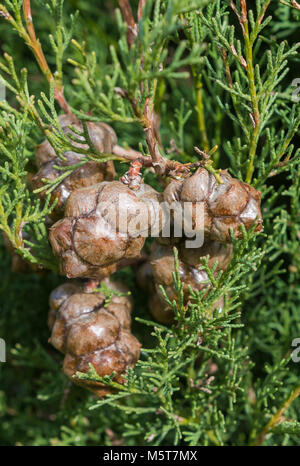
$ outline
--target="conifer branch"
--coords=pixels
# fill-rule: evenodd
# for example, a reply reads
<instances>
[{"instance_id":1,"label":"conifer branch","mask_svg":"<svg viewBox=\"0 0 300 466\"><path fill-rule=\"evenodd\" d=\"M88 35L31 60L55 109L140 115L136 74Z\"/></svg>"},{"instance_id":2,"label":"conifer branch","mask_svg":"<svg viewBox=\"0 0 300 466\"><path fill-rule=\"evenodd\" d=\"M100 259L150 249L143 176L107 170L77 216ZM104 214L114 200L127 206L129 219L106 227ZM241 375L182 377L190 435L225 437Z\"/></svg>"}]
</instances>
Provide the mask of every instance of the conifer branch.
<instances>
[{"instance_id":1,"label":"conifer branch","mask_svg":"<svg viewBox=\"0 0 300 466\"><path fill-rule=\"evenodd\" d=\"M152 160L152 164L156 172L160 175L166 173L166 161L162 156L159 150L158 141L156 137L154 123L154 105L153 101L156 87L154 84L154 89L152 97L148 97L146 98L143 111L140 109L139 104L135 99L129 97L134 113L139 120L145 132L146 140ZM129 0L119 0L120 7L129 32L127 35L127 39L129 48L133 45L136 39L138 27L134 19ZM139 3L138 13L140 17L144 6L144 1ZM144 86L141 85L141 91L142 95L145 94ZM141 62L141 69L143 66Z\"/></svg>"},{"instance_id":2,"label":"conifer branch","mask_svg":"<svg viewBox=\"0 0 300 466\"><path fill-rule=\"evenodd\" d=\"M251 183L254 170L254 160L256 152L260 130L261 123L260 119L259 100L256 89L254 68L253 59L253 38L251 41L250 35L246 0L241 0L241 12L238 14L237 8L233 1L230 1L231 7L237 16L241 26L243 34L245 46L246 65L245 66L248 76L252 107L251 119L253 123L253 130L252 132L249 150L249 160L246 178L246 183ZM270 2L268 0L258 20L257 20L260 25L266 10Z\"/></svg>"},{"instance_id":3,"label":"conifer branch","mask_svg":"<svg viewBox=\"0 0 300 466\"><path fill-rule=\"evenodd\" d=\"M21 444L104 444L183 446L264 444L297 445L300 431L300 423L295 420L299 402L298 366L285 357L287 350L299 337L300 217L300 152L296 144L300 123L299 103L294 102L294 89L290 82L298 63L297 40L298 2L257 0L254 6L248 1L196 0L141 0L131 9L129 0L121 0L115 13L116 25L110 29L113 12L89 3L76 31L77 41L62 14L63 0L47 0L34 17L36 32L44 27L43 6L49 11L50 44L55 54L56 70L49 79L49 92L39 80L28 81L25 67L31 70L33 61L14 47L10 24L28 44L39 43L32 21L29 2L3 0L0 10L1 41L7 53L0 61L1 81L5 86L7 100L0 100L0 227L11 252L40 268L53 270L48 276L11 274L9 258L0 235L1 314L0 336L8 340L10 362L0 395L5 428L3 442L15 444L15 432L22 430ZM118 278L129 283L136 305L132 317L136 322L134 331L143 344L139 361L117 381L112 374L101 378L93 366L77 375L77 382L104 384L110 394L98 400L80 388L68 387L56 356L47 344L48 332L43 321L35 317L45 315L48 293L58 280L58 265L49 245L48 217L56 206L50 202L50 193L42 206L31 187L35 148L45 135L59 158L52 163L57 174L40 189L49 193L88 162L122 161L128 165L115 164L118 174L129 185L132 179L145 177L146 184L158 189L162 173L170 178L187 178L196 167L205 167L218 180L215 148L203 150L209 140L218 145L223 168L240 180L251 180L251 184L261 191L264 233L258 235L252 230L242 229L242 238L238 240L231 235L233 255L224 271L207 256L199 258L197 269L191 268L192 277L208 277L198 290L182 272L183 246L179 238L174 238L174 271L166 287L155 287L155 295L175 319L172 324L158 324L150 314L155 307L146 303L146 293L138 282L149 258L128 259L117 264ZM83 130L71 126L65 135L57 110L54 84L62 84L62 75L70 90L70 108L82 123ZM109 153L98 152L88 132L89 122L112 123L119 140ZM26 409L14 386L17 365L20 369L18 377L26 394ZM84 292L98 292L98 281L82 279ZM36 412L37 405L43 409L43 430L28 413ZM66 166L66 151L80 156L80 162ZM161 119L161 137L157 134L155 112L158 108ZM209 177L211 184L225 199L233 193L226 193ZM111 301L111 292L101 285L105 305ZM72 45L66 58L70 66L64 67L63 56L70 41ZM70 424L61 424L62 415L71 419ZM79 42L88 30L88 41ZM197 248L190 254L197 259ZM146 285L153 285L147 274ZM48 66L39 55L42 67ZM68 15L73 6L67 2Z\"/></svg>"},{"instance_id":4,"label":"conifer branch","mask_svg":"<svg viewBox=\"0 0 300 466\"><path fill-rule=\"evenodd\" d=\"M288 2L284 0L280 0L280 3L284 5L289 6L299 11L300 11L300 4L295 0L290 0L291 2L292 3L288 3Z\"/></svg>"},{"instance_id":5,"label":"conifer branch","mask_svg":"<svg viewBox=\"0 0 300 466\"><path fill-rule=\"evenodd\" d=\"M55 98L64 112L66 113L71 112L64 96L64 91L63 84L57 81L54 77L49 67L43 52L42 47L39 40L37 39L33 22L31 10L31 4L30 0L23 0L23 10L26 28L28 33L26 38L28 44L32 50L40 67L41 70L50 84L51 80L54 84L54 94Z\"/></svg>"},{"instance_id":6,"label":"conifer branch","mask_svg":"<svg viewBox=\"0 0 300 466\"><path fill-rule=\"evenodd\" d=\"M41 70L48 82L54 84L54 94L55 98L64 112L66 113L71 112L64 96L64 90L62 82L59 82L53 75L50 69L42 49L41 43L40 42L36 35L32 17L31 6L30 0L23 0L22 2L24 21L22 20L21 11L15 10L15 19L8 11L4 5L0 5L0 15L9 22L10 22L32 51Z\"/></svg>"},{"instance_id":7,"label":"conifer branch","mask_svg":"<svg viewBox=\"0 0 300 466\"><path fill-rule=\"evenodd\" d=\"M137 34L137 29L131 7L130 2L130 0L119 0L119 4L122 14L124 22L127 24L127 36L128 46L131 47L131 46L134 42Z\"/></svg>"},{"instance_id":8,"label":"conifer branch","mask_svg":"<svg viewBox=\"0 0 300 466\"><path fill-rule=\"evenodd\" d=\"M300 394L300 384L299 386L295 388L279 409L275 413L259 435L257 439L253 444L255 446L260 446L263 442L266 436L270 433L271 433L274 428L283 420L282 417L285 411L289 408L292 403Z\"/></svg>"},{"instance_id":9,"label":"conifer branch","mask_svg":"<svg viewBox=\"0 0 300 466\"><path fill-rule=\"evenodd\" d=\"M152 159L152 165L157 173L160 175L165 174L167 170L168 161L160 154L159 145L155 132L154 117L154 99L157 83L157 79L154 79L153 92L151 97L146 97L144 107L145 108L141 109L137 100L132 97L128 96L130 102L135 115L139 120L145 132L146 140L150 155ZM138 30L131 9L129 0L119 0L119 4L123 15L123 17L127 24L128 31L130 31L129 36L127 33L127 39L129 48L133 45L136 39L137 32L133 33L133 32ZM144 3L140 1L138 12L141 16ZM145 90L143 85L141 85L141 94L145 95ZM142 63L140 67L143 67Z\"/></svg>"}]
</instances>

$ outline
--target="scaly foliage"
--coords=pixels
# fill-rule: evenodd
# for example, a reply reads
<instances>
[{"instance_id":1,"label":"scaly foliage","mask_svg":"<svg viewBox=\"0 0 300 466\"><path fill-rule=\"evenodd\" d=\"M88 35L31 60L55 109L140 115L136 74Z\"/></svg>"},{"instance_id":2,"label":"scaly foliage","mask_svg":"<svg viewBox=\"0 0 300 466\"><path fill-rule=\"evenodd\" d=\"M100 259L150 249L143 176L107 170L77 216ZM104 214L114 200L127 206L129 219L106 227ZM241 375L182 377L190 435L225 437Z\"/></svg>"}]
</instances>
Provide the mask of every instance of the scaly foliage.
<instances>
[{"instance_id":1,"label":"scaly foliage","mask_svg":"<svg viewBox=\"0 0 300 466\"><path fill-rule=\"evenodd\" d=\"M53 270L48 276L15 276L10 272L8 254L1 248L1 296L0 335L7 342L8 362L1 365L0 415L3 428L1 444L50 445L108 445L122 443L128 445L299 445L299 367L291 358L292 340L300 336L299 299L300 254L299 249L299 138L300 104L292 97L299 60L297 38L300 14L298 2L269 0L211 1L148 0L140 18L136 41L128 47L128 28L119 11L112 8L112 1L99 6L80 0L59 1L33 2L36 34L41 40L47 61L43 61L39 45L28 32L21 0L6 0L0 7L3 57L0 62L1 80L6 85L7 101L1 101L0 130L0 226L20 255ZM232 174L262 191L264 234L244 233L244 240L234 241L234 256L227 270L216 277L204 260L203 266L213 285L200 293L191 289L188 305L183 305L183 286L179 276L176 250L174 284L179 301L169 302L176 317L174 326L166 327L152 321L133 272L129 267L117 273L129 286L136 303L134 332L143 344L141 358L136 367L128 372L126 384L120 386L107 377L101 381L119 390L100 401L76 386L70 386L60 370L61 357L47 344L48 333L46 323L48 294L58 283L55 260L48 245L45 219L53 207L48 201L42 207L28 187L28 176L33 170L33 154L36 144L46 136L60 158L68 150L79 151L74 145L77 136L67 137L58 123L59 102L68 106L83 121L108 121L113 125L124 148L131 146L148 156L145 107L154 108L160 121L159 153L183 163L198 161L193 146L212 151L215 169L228 167ZM96 153L85 129L82 135L88 147L82 160L104 161L118 156ZM49 194L78 164L62 172L61 178L44 185ZM24 40L34 54L47 80L42 81L31 56L23 47ZM226 297L222 315L209 311L222 295ZM145 168L146 181L155 186L159 183L152 172ZM90 372L77 377L100 380L92 367ZM127 168L117 162L119 175ZM30 240L22 239L22 231L28 233ZM131 1L135 13L138 2Z\"/></svg>"}]
</instances>

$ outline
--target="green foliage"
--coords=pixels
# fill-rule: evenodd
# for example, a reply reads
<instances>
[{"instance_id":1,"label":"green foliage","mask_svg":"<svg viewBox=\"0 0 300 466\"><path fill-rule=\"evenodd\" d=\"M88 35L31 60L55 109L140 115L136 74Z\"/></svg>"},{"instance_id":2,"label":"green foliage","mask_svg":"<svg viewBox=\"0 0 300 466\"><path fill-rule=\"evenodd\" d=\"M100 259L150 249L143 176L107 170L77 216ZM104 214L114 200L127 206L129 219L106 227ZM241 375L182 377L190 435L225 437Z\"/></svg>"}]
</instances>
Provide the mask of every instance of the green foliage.
<instances>
[{"instance_id":1,"label":"green foliage","mask_svg":"<svg viewBox=\"0 0 300 466\"><path fill-rule=\"evenodd\" d=\"M300 119L300 105L293 97L293 80L297 77L299 12L294 1L259 0L255 2L154 0L148 2L139 23L137 38L132 47L128 47L126 26L119 11L112 8L112 1L97 7L83 0L61 1L33 2L33 19L53 76L42 82L30 52L20 54L14 42L17 34L28 43L21 1L5 0L0 12L8 11L12 19L0 18L1 48L5 53L0 62L1 80L6 85L7 101L0 102L0 229L6 234L18 253L30 261L53 270L46 275L15 275L10 271L8 253L0 247L0 336L7 341L8 362L0 366L0 415L3 431L0 441L2 445L108 445L122 443L126 445L282 445L299 445L299 365L291 360L292 340L300 336L299 302L300 252L299 183L300 167L298 143ZM194 145L207 151L217 145L213 158L216 168L228 168L233 175L262 190L264 234L245 233L242 240L234 242L234 256L226 271L215 275L205 260L202 265L213 285L200 292L191 289L189 302L185 306L175 250L176 271L173 278L178 300L168 303L174 310L175 324L169 328L151 321L143 293L139 288L133 271L129 268L117 273L129 285L136 304L134 312L134 332L143 344L141 358L135 368L127 373L125 385L120 385L107 376L102 382L117 389L103 401L69 383L60 370L61 356L47 344L49 333L46 326L49 293L58 284L57 265L48 244L45 220L53 207L48 201L42 206L28 187L28 175L34 171L33 155L35 146L46 136L60 158L67 150L80 151L74 145L78 136L84 137L87 146L82 163L92 159L101 162L117 157L98 153L89 140L85 124L81 135L65 136L60 126L54 86L64 86L68 104L82 121L109 121L117 131L120 144L148 152L144 131L144 105L150 100L161 120L160 153L184 163L197 161ZM68 167L57 180L44 184L48 194L77 166ZM222 313L210 311L223 295L226 301ZM92 367L89 374L76 374L81 378L100 380ZM154 176L145 170L148 181L155 185ZM246 2L248 7L247 22L243 16L243 6ZM102 289L110 300L112 291ZM137 2L132 1L133 11L137 10ZM119 174L125 166L118 166Z\"/></svg>"},{"instance_id":2,"label":"green foliage","mask_svg":"<svg viewBox=\"0 0 300 466\"><path fill-rule=\"evenodd\" d=\"M29 157L28 152L26 148L31 128L28 118L27 112L21 113L17 111L10 113L4 110L0 117L1 132L0 139L0 143L1 165L0 170L3 183L0 190L0 229L6 234L8 239L23 257L35 264L40 264L50 268L55 268L55 263L53 260L52 253L48 245L47 236L47 232L44 224L44 220L47 213L51 211L51 207L49 207L49 199L42 208L38 199L29 192L26 179L27 174L26 169ZM22 231L28 233L31 241L24 239L22 235Z\"/></svg>"}]
</instances>

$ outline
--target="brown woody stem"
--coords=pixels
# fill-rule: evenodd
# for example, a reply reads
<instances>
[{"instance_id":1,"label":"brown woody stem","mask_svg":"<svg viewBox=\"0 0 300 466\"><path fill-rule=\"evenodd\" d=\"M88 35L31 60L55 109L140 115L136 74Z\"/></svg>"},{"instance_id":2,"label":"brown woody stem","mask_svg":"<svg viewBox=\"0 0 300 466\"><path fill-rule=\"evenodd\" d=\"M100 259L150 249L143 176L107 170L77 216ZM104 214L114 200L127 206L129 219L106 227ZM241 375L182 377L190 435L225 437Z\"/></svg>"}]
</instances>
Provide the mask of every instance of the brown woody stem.
<instances>
[{"instance_id":1,"label":"brown woody stem","mask_svg":"<svg viewBox=\"0 0 300 466\"><path fill-rule=\"evenodd\" d=\"M287 6L294 8L299 11L300 11L300 4L295 0L291 0L291 3L288 3L288 2L284 0L280 0L280 3Z\"/></svg>"},{"instance_id":2,"label":"brown woody stem","mask_svg":"<svg viewBox=\"0 0 300 466\"><path fill-rule=\"evenodd\" d=\"M123 19L127 24L127 38L128 46L131 47L135 40L136 34L136 27L135 20L134 18L129 0L119 0L119 5L122 15Z\"/></svg>"},{"instance_id":3,"label":"brown woody stem","mask_svg":"<svg viewBox=\"0 0 300 466\"><path fill-rule=\"evenodd\" d=\"M54 77L49 67L45 57L39 40L37 39L32 18L31 6L30 0L23 0L23 11L25 22L27 32L26 37L28 44L32 50L39 66L49 83L52 82L54 83L54 96L57 101L62 109L65 113L69 113L70 111L69 107L65 99L63 85L57 82Z\"/></svg>"},{"instance_id":4,"label":"brown woody stem","mask_svg":"<svg viewBox=\"0 0 300 466\"><path fill-rule=\"evenodd\" d=\"M145 156L141 153L133 149L129 148L124 148L118 145L115 145L112 150L113 154L117 155L119 157L127 160L131 162L138 160L141 160L144 167L151 167L152 165L152 161L151 157L147 156Z\"/></svg>"},{"instance_id":5,"label":"brown woody stem","mask_svg":"<svg viewBox=\"0 0 300 466\"><path fill-rule=\"evenodd\" d=\"M172 177L185 176L189 173L192 167L201 166L202 162L183 164L177 161L170 160L162 156L159 149L158 139L156 135L154 107L153 102L153 98L146 98L144 108L141 109L137 100L125 91L124 94L131 104L134 113L139 120L141 125L145 132L146 140L151 159L133 150L127 151L119 146L113 147L113 152L117 155L119 155L132 162L132 166L128 173L135 170L135 161L144 166L152 166L158 175L164 175ZM137 32L137 26L134 19L129 0L119 0L119 4L124 21L127 23L128 31L134 31L134 36L127 36L128 46L131 47L136 38ZM144 0L140 0L138 8L138 19L142 18L142 12L146 2ZM143 86L141 86L141 90L142 96L145 92Z\"/></svg>"},{"instance_id":6,"label":"brown woody stem","mask_svg":"<svg viewBox=\"0 0 300 466\"><path fill-rule=\"evenodd\" d=\"M139 0L138 11L138 21L140 21L142 19L143 9L144 8L146 4L146 0Z\"/></svg>"},{"instance_id":7,"label":"brown woody stem","mask_svg":"<svg viewBox=\"0 0 300 466\"><path fill-rule=\"evenodd\" d=\"M300 5L296 0L292 0L292 6L299 11L300 11Z\"/></svg>"},{"instance_id":8,"label":"brown woody stem","mask_svg":"<svg viewBox=\"0 0 300 466\"><path fill-rule=\"evenodd\" d=\"M149 97L146 101L144 111L144 120L143 118L142 123L146 136L146 140L152 160L153 167L158 174L164 174L166 170L167 159L163 158L159 150L158 143L155 133L154 121L153 116L153 106Z\"/></svg>"},{"instance_id":9,"label":"brown woody stem","mask_svg":"<svg viewBox=\"0 0 300 466\"><path fill-rule=\"evenodd\" d=\"M118 145L115 145L112 150L113 154L117 155L121 159L127 160L131 163L131 167L129 168L128 173L133 174L137 166L136 163L137 161L139 165L139 168L146 167L151 167L155 168L152 158L141 153L131 148L124 148ZM199 161L199 162L183 164L177 161L167 159L162 157L164 165L162 175L166 175L171 177L181 175L179 174L185 175L189 173L190 169L196 167L203 166L203 162ZM201 151L201 154L205 153Z\"/></svg>"},{"instance_id":10,"label":"brown woody stem","mask_svg":"<svg viewBox=\"0 0 300 466\"><path fill-rule=\"evenodd\" d=\"M166 173L167 159L163 158L159 150L159 145L155 133L155 128L153 110L153 99L147 98L143 110L141 110L136 100L127 96L130 102L135 115L139 118L141 126L142 126L145 132L147 145L152 159L152 165L157 173L161 175ZM127 36L128 45L130 48L136 39L137 27L131 8L129 0L119 0L119 4L122 14L124 20L127 24L129 34ZM144 0L140 0L138 10L138 16L141 18L143 8L145 4ZM142 94L144 94L144 90L142 85L141 90Z\"/></svg>"}]
</instances>

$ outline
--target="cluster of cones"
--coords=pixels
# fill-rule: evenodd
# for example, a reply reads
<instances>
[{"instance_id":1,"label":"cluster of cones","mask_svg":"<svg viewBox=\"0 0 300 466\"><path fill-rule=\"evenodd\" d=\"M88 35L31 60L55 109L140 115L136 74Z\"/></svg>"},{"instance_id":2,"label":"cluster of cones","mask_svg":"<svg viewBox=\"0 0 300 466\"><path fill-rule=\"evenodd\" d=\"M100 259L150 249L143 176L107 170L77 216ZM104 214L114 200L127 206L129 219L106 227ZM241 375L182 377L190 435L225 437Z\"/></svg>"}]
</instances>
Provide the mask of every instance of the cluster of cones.
<instances>
[{"instance_id":1,"label":"cluster of cones","mask_svg":"<svg viewBox=\"0 0 300 466\"><path fill-rule=\"evenodd\" d=\"M51 201L56 201L55 208L47 221L49 226L49 238L53 251L59 262L61 274L70 280L53 291L50 297L49 326L52 332L50 342L65 355L63 370L72 380L77 371L88 373L91 363L100 377L115 373L115 380L122 384L124 374L129 367L133 367L139 357L140 344L130 331L130 316L133 301L125 294L123 284L112 282L109 278L115 271L142 257L142 250L146 240L153 232L153 223L161 220L162 211L157 212L155 205L162 202L179 208L187 202L192 204L203 203L203 223L198 225L198 217L192 215L193 232L204 231L204 244L199 248L187 248L185 238L163 238L158 226L151 248L151 253L138 272L138 280L149 296L150 309L156 319L163 323L171 323L174 317L171 308L167 305L160 288L162 284L171 302L176 296L173 282L174 262L173 245L178 249L180 277L184 285L184 296L188 301L189 285L196 291L208 286L208 275L200 268L202 258L209 255L209 267L217 263L214 272L225 269L232 255L231 230L236 237L241 237L241 224L248 230L255 222L257 231L262 230L262 220L260 208L260 193L245 183L231 177L227 171L220 171L220 182L203 166L183 178L170 179L163 193L159 193L143 182L141 175L137 173L135 182L128 185L125 177L114 181L116 175L112 161L101 163L88 161L72 172L51 192ZM67 167L78 163L85 156L79 151L89 149L82 137L82 144L78 132L83 130L82 124L74 115L69 114L60 117L62 131L71 137L75 150L64 153L63 159L57 156L50 143L46 141L37 147L36 156L37 173L31 181L34 190L41 188L45 180L56 180L61 173L57 167ZM115 131L106 124L88 122L86 126L93 146L101 153L111 154L117 142ZM116 226L107 211L107 204L115 206L119 219L125 213L129 223L138 215L146 218L143 232L137 235L126 226ZM103 396L110 390L102 384L85 379L75 379L77 383ZM109 303L99 284L102 280L113 292ZM221 311L223 306L223 298L214 307ZM177 220L173 208L172 221L174 226ZM37 194L44 200L46 191L41 191ZM122 195L122 204L117 202Z\"/></svg>"}]
</instances>

